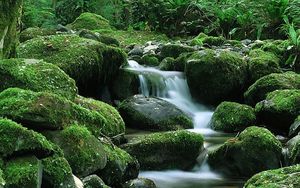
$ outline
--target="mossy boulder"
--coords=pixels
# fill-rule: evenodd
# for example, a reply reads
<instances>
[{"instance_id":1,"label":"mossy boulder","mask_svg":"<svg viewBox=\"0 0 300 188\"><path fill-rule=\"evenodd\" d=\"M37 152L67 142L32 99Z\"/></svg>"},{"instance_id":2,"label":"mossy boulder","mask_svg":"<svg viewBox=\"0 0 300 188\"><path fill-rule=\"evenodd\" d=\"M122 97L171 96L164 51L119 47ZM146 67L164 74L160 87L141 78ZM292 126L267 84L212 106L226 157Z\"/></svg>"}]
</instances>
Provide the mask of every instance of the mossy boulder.
<instances>
[{"instance_id":1,"label":"mossy boulder","mask_svg":"<svg viewBox=\"0 0 300 188\"><path fill-rule=\"evenodd\" d=\"M124 184L122 188L142 188L140 187L147 188L156 188L156 187L155 183L151 180L146 178L138 178L136 179L135 179L128 181Z\"/></svg>"},{"instance_id":2,"label":"mossy boulder","mask_svg":"<svg viewBox=\"0 0 300 188\"><path fill-rule=\"evenodd\" d=\"M175 169L188 169L193 167L196 163L196 159L200 153L203 147L203 139L202 135L183 130L174 131L159 133L155 133L134 138L128 143L122 146L123 149L133 156L137 158L143 170L152 170Z\"/></svg>"},{"instance_id":3,"label":"mossy boulder","mask_svg":"<svg viewBox=\"0 0 300 188\"><path fill-rule=\"evenodd\" d=\"M72 79L59 68L53 64L47 63L41 60L29 59L7 59L5 60L0 60L0 91L4 90L11 87L17 87L34 91L42 91L54 93L60 95L69 99L73 101L77 93L77 88L73 79Z\"/></svg>"},{"instance_id":4,"label":"mossy boulder","mask_svg":"<svg viewBox=\"0 0 300 188\"><path fill-rule=\"evenodd\" d=\"M247 188L278 188L289 187L293 188L300 187L300 181L299 177L300 171L300 165L293 165L295 166L291 166L277 169L273 170L264 171L257 174L252 177L245 183L244 187Z\"/></svg>"},{"instance_id":5,"label":"mossy boulder","mask_svg":"<svg viewBox=\"0 0 300 188\"><path fill-rule=\"evenodd\" d=\"M255 49L251 51L250 50L249 57L250 57L248 65L249 69L249 80L250 84L254 83L257 80L262 77L272 73L279 73L281 72L280 65L279 67L280 60L277 56L270 52L265 52L259 49Z\"/></svg>"},{"instance_id":6,"label":"mossy boulder","mask_svg":"<svg viewBox=\"0 0 300 188\"><path fill-rule=\"evenodd\" d=\"M99 176L95 175L90 175L86 177L83 180L83 182L84 188L109 188Z\"/></svg>"},{"instance_id":7,"label":"mossy boulder","mask_svg":"<svg viewBox=\"0 0 300 188\"><path fill-rule=\"evenodd\" d=\"M149 54L145 54L147 55L142 56L140 64L146 65L149 66L158 66L160 62L159 61L159 60L156 55Z\"/></svg>"},{"instance_id":8,"label":"mossy boulder","mask_svg":"<svg viewBox=\"0 0 300 188\"><path fill-rule=\"evenodd\" d=\"M6 119L0 118L0 134L2 135L0 138L0 155L3 159L3 157L15 156L22 153L31 154L35 155L40 158L49 156L54 153L53 146L44 136L36 132L29 130L14 122L10 120Z\"/></svg>"},{"instance_id":9,"label":"mossy boulder","mask_svg":"<svg viewBox=\"0 0 300 188\"><path fill-rule=\"evenodd\" d=\"M78 34L81 37L94 40L101 42L107 45L116 46L120 46L120 44L118 40L114 38L109 36L103 35L97 32L88 30L87 29L83 29L79 31Z\"/></svg>"},{"instance_id":10,"label":"mossy boulder","mask_svg":"<svg viewBox=\"0 0 300 188\"><path fill-rule=\"evenodd\" d=\"M276 90L289 89L300 89L300 75L293 72L287 72L285 73L275 73L267 75L263 77L258 80L252 85L250 86L244 94L245 102L250 105L253 106L257 103L265 99L268 93Z\"/></svg>"},{"instance_id":11,"label":"mossy boulder","mask_svg":"<svg viewBox=\"0 0 300 188\"><path fill-rule=\"evenodd\" d=\"M76 125L67 127L67 128L61 131L48 132L44 132L47 138L59 146L63 150L65 158L66 158L70 165L74 174L80 177L84 177L97 171L104 168L107 162L107 156L103 147L100 141L89 132L85 127L81 127Z\"/></svg>"},{"instance_id":12,"label":"mossy boulder","mask_svg":"<svg viewBox=\"0 0 300 188\"><path fill-rule=\"evenodd\" d=\"M49 63L55 64L59 67L75 80L81 94L85 96L89 96L98 97L105 85L110 83L116 75L120 66L127 62L125 53L120 49L107 46L97 41L83 38L76 35L54 35L52 36L38 37L27 41L21 44L18 48L18 57L42 59Z\"/></svg>"},{"instance_id":13,"label":"mossy boulder","mask_svg":"<svg viewBox=\"0 0 300 188\"><path fill-rule=\"evenodd\" d=\"M214 130L228 132L238 132L243 130L247 127L252 126L256 124L256 117L254 108L250 107L250 106L233 102L222 102L217 108L214 113L211 120L210 125Z\"/></svg>"},{"instance_id":14,"label":"mossy boulder","mask_svg":"<svg viewBox=\"0 0 300 188\"><path fill-rule=\"evenodd\" d=\"M192 47L184 45L178 44L167 44L163 46L162 46L161 50L161 54L160 55L164 58L169 57L176 58L180 56L180 54L188 52L192 52L196 50Z\"/></svg>"},{"instance_id":15,"label":"mossy boulder","mask_svg":"<svg viewBox=\"0 0 300 188\"><path fill-rule=\"evenodd\" d=\"M43 167L41 161L34 156L28 156L26 157L20 157L11 159L5 164L4 173L6 183L5 187L9 188L13 188L36 187L36 188L41 187L42 181L42 177Z\"/></svg>"},{"instance_id":16,"label":"mossy boulder","mask_svg":"<svg viewBox=\"0 0 300 188\"><path fill-rule=\"evenodd\" d=\"M300 133L300 114L294 121L294 123L290 126L289 133L289 137L291 137L295 136Z\"/></svg>"},{"instance_id":17,"label":"mossy boulder","mask_svg":"<svg viewBox=\"0 0 300 188\"><path fill-rule=\"evenodd\" d=\"M105 29L111 29L111 27L108 20L106 20L103 16L88 12L84 12L77 18L76 18L74 22L66 26L74 30L86 29L90 30Z\"/></svg>"},{"instance_id":18,"label":"mossy boulder","mask_svg":"<svg viewBox=\"0 0 300 188\"><path fill-rule=\"evenodd\" d=\"M146 97L142 95L136 95L123 101L119 106L119 111L125 122L126 126L138 129L147 130L174 130L188 128L192 128L193 124L191 118L187 116L184 112L179 109L174 105L168 102L158 98L150 97Z\"/></svg>"},{"instance_id":19,"label":"mossy boulder","mask_svg":"<svg viewBox=\"0 0 300 188\"><path fill-rule=\"evenodd\" d=\"M217 37L209 36L203 33L200 33L199 35L192 39L190 43L192 46L196 45L203 46L201 45L216 46L220 46L225 43L226 39L222 36Z\"/></svg>"},{"instance_id":20,"label":"mossy boulder","mask_svg":"<svg viewBox=\"0 0 300 188\"><path fill-rule=\"evenodd\" d=\"M104 140L103 144L105 152L107 156L107 163L105 167L101 170L97 172L97 173L103 180L106 184L114 187L118 187L119 186L123 183L131 179L137 178L139 171L139 164L137 160L125 151Z\"/></svg>"},{"instance_id":21,"label":"mossy boulder","mask_svg":"<svg viewBox=\"0 0 300 188\"><path fill-rule=\"evenodd\" d=\"M28 28L24 30L20 33L20 41L21 43L31 39L35 38L39 36L43 36L54 35L56 34L56 30L54 29L50 29L35 27L32 27Z\"/></svg>"},{"instance_id":22,"label":"mossy boulder","mask_svg":"<svg viewBox=\"0 0 300 188\"><path fill-rule=\"evenodd\" d=\"M286 152L287 156L286 160L287 159L286 163L289 165L298 164L300 163L300 135L298 135L290 139L286 144L287 148Z\"/></svg>"},{"instance_id":23,"label":"mossy boulder","mask_svg":"<svg viewBox=\"0 0 300 188\"><path fill-rule=\"evenodd\" d=\"M257 113L257 116L260 121L268 126L273 129L282 130L286 132L288 132L291 125L300 113L300 90L277 90L268 94L266 99L260 102L256 105L255 109Z\"/></svg>"},{"instance_id":24,"label":"mossy boulder","mask_svg":"<svg viewBox=\"0 0 300 188\"><path fill-rule=\"evenodd\" d=\"M240 55L234 52L227 51L223 50L212 50L209 49L197 52L196 52L188 58L187 63L185 67L185 72L187 79L187 81L191 91L191 93L196 99L208 104L216 105L225 100L235 100L239 99L246 81L246 77L247 65Z\"/></svg>"},{"instance_id":25,"label":"mossy boulder","mask_svg":"<svg viewBox=\"0 0 300 188\"><path fill-rule=\"evenodd\" d=\"M15 49L18 43L18 27L17 27L20 20L20 16L22 11L22 5L23 1L21 0L17 0L13 1L9 0L2 0L0 6L0 59L10 58L11 57L15 57L16 53Z\"/></svg>"},{"instance_id":26,"label":"mossy boulder","mask_svg":"<svg viewBox=\"0 0 300 188\"><path fill-rule=\"evenodd\" d=\"M171 57L167 57L163 59L159 65L159 69L165 71L170 71L175 70L175 59Z\"/></svg>"},{"instance_id":27,"label":"mossy boulder","mask_svg":"<svg viewBox=\"0 0 300 188\"><path fill-rule=\"evenodd\" d=\"M238 176L248 177L254 175L254 174L264 170L279 168L281 164L280 162L282 149L282 145L271 132L264 128L252 126L245 129L238 137L227 140L225 143L215 150L209 153L208 162L211 168L229 175Z\"/></svg>"},{"instance_id":28,"label":"mossy boulder","mask_svg":"<svg viewBox=\"0 0 300 188\"><path fill-rule=\"evenodd\" d=\"M33 92L29 90L24 90L16 88L10 88L0 93L0 116L9 118L21 123L26 126L38 131L45 130L55 130L70 126L72 124L78 124L87 127L96 137L100 137L104 135L111 137L124 133L124 127L120 123L119 127L110 126L106 119L101 114L96 111L89 110L66 99L54 94L43 92Z\"/></svg>"}]
</instances>

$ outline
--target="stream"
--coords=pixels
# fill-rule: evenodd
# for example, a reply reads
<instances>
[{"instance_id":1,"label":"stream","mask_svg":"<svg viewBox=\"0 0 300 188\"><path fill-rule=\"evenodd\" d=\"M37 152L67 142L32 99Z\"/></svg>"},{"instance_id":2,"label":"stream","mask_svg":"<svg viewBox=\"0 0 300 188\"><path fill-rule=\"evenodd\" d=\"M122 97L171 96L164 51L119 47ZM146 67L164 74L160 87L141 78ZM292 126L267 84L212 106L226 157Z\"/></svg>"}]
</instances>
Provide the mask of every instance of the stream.
<instances>
[{"instance_id":1,"label":"stream","mask_svg":"<svg viewBox=\"0 0 300 188\"><path fill-rule=\"evenodd\" d=\"M142 171L139 176L151 179L155 182L158 188L217 188L235 188L242 187L244 180L238 179L232 179L223 177L221 174L211 171L206 161L207 156L207 152L215 148L226 141L229 137L236 136L234 135L217 132L211 129L208 125L213 113L211 109L194 101L190 93L188 85L184 73L173 71L162 71L152 67L143 66L132 60L128 61L129 66L125 68L125 69L138 75L140 83L140 94L147 96L155 96L167 101L175 105L191 117L192 117L194 125L194 129L189 129L189 131L200 133L204 136L205 140L204 146L205 150L200 155L197 160L198 162L192 170L188 171L176 170L154 171Z\"/></svg>"}]
</instances>

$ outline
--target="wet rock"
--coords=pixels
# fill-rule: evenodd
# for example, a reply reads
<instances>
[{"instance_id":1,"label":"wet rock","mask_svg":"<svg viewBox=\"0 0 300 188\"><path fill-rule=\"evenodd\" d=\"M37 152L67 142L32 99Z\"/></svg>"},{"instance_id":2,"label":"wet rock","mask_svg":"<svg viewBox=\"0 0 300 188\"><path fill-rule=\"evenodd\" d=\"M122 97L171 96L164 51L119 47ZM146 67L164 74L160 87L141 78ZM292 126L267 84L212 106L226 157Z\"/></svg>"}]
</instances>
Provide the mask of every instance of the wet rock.
<instances>
[{"instance_id":1,"label":"wet rock","mask_svg":"<svg viewBox=\"0 0 300 188\"><path fill-rule=\"evenodd\" d=\"M146 178L136 178L138 179L131 180L126 182L122 187L123 188L156 188L156 187L155 183L151 180Z\"/></svg>"},{"instance_id":2,"label":"wet rock","mask_svg":"<svg viewBox=\"0 0 300 188\"><path fill-rule=\"evenodd\" d=\"M86 177L83 180L84 188L108 188L110 187L106 185L101 178L96 175L90 175Z\"/></svg>"},{"instance_id":3,"label":"wet rock","mask_svg":"<svg viewBox=\"0 0 300 188\"><path fill-rule=\"evenodd\" d=\"M168 44L163 46L162 45L161 51L161 55L163 58L170 57L176 58L179 57L180 54L187 52L191 52L195 51L195 49L191 47L178 44Z\"/></svg>"},{"instance_id":4,"label":"wet rock","mask_svg":"<svg viewBox=\"0 0 300 188\"><path fill-rule=\"evenodd\" d=\"M298 135L296 136L291 139L286 143L287 147L287 156L288 158L287 157L287 161L288 159L287 164L291 165L295 164L299 164L300 162L300 135Z\"/></svg>"},{"instance_id":5,"label":"wet rock","mask_svg":"<svg viewBox=\"0 0 300 188\"><path fill-rule=\"evenodd\" d=\"M32 27L28 28L24 30L20 33L20 41L21 43L34 38L41 36L55 35L56 34L56 30L52 29L41 28L37 27Z\"/></svg>"},{"instance_id":6,"label":"wet rock","mask_svg":"<svg viewBox=\"0 0 300 188\"><path fill-rule=\"evenodd\" d=\"M141 60L141 64L149 66L158 66L160 62L159 61L159 60L156 55L147 54L143 56L142 56Z\"/></svg>"},{"instance_id":7,"label":"wet rock","mask_svg":"<svg viewBox=\"0 0 300 188\"><path fill-rule=\"evenodd\" d=\"M295 136L300 133L300 114L295 120L293 124L290 126L289 133L289 137L291 137Z\"/></svg>"}]
</instances>

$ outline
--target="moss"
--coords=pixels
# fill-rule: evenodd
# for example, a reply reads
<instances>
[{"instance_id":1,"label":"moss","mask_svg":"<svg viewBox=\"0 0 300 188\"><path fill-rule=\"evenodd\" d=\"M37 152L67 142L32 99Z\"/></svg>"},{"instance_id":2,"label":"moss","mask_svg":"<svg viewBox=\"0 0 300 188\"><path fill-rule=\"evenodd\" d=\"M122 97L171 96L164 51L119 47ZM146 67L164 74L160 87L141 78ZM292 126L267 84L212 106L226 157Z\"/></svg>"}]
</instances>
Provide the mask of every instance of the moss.
<instances>
[{"instance_id":1,"label":"moss","mask_svg":"<svg viewBox=\"0 0 300 188\"><path fill-rule=\"evenodd\" d=\"M93 13L92 13L87 12L83 13L72 23L66 26L68 27L75 30L86 29L92 30L103 29L111 29L111 27L108 20L107 20L101 16Z\"/></svg>"},{"instance_id":2,"label":"moss","mask_svg":"<svg viewBox=\"0 0 300 188\"><path fill-rule=\"evenodd\" d=\"M4 171L6 183L5 187L12 188L34 187L38 187L41 185L42 175L42 168L41 161L36 158L37 157L31 156L27 156L29 157L21 157L13 159L10 159L6 164L5 170Z\"/></svg>"},{"instance_id":3,"label":"moss","mask_svg":"<svg viewBox=\"0 0 300 188\"><path fill-rule=\"evenodd\" d=\"M17 34L18 30L17 26L20 18L22 5L23 0L2 0L0 4L0 59L10 58L11 57L15 57L15 50L16 46L18 43Z\"/></svg>"},{"instance_id":4,"label":"moss","mask_svg":"<svg viewBox=\"0 0 300 188\"><path fill-rule=\"evenodd\" d=\"M96 171L104 168L107 161L107 157L103 147L100 141L89 132L85 127L81 127L76 125L73 125L61 131L57 132L45 132L46 137L59 146L63 150L65 158L66 158L70 165L74 174L80 176L78 177L83 177L88 175Z\"/></svg>"},{"instance_id":5,"label":"moss","mask_svg":"<svg viewBox=\"0 0 300 188\"><path fill-rule=\"evenodd\" d=\"M187 78L187 82L191 91L191 93L196 99L208 104L216 105L225 100L235 100L239 99L246 81L246 73L247 65L239 54L233 52L222 50L204 50L197 52L193 53L188 59L185 68L185 73Z\"/></svg>"},{"instance_id":6,"label":"moss","mask_svg":"<svg viewBox=\"0 0 300 188\"><path fill-rule=\"evenodd\" d=\"M269 92L282 89L300 89L300 75L293 72L287 72L285 73L275 73L268 75L265 76L256 81L253 85L250 86L244 94L245 102L253 106L258 102L264 100Z\"/></svg>"},{"instance_id":7,"label":"moss","mask_svg":"<svg viewBox=\"0 0 300 188\"><path fill-rule=\"evenodd\" d=\"M159 60L155 55L147 54L148 55L144 55L141 60L141 64L149 66L158 66L159 64Z\"/></svg>"},{"instance_id":8,"label":"moss","mask_svg":"<svg viewBox=\"0 0 300 188\"><path fill-rule=\"evenodd\" d=\"M209 153L208 162L212 168L234 176L244 176L248 177L254 174L264 170L272 169L280 167L281 162L280 164L282 146L280 142L271 132L264 128L252 126L245 129L237 138L233 138L228 140L221 146L215 150Z\"/></svg>"},{"instance_id":9,"label":"moss","mask_svg":"<svg viewBox=\"0 0 300 188\"><path fill-rule=\"evenodd\" d=\"M282 131L288 132L290 125L292 124L299 114L300 110L300 90L277 90L268 94L266 100L260 102L256 105L255 109L257 113L258 118L264 123L274 129L284 130Z\"/></svg>"},{"instance_id":10,"label":"moss","mask_svg":"<svg viewBox=\"0 0 300 188\"><path fill-rule=\"evenodd\" d=\"M24 42L31 39L35 38L39 36L43 36L54 35L56 34L56 30L52 29L48 29L36 27L32 27L28 28L22 31L20 35L20 42Z\"/></svg>"},{"instance_id":11,"label":"moss","mask_svg":"<svg viewBox=\"0 0 300 188\"><path fill-rule=\"evenodd\" d=\"M249 106L233 102L222 102L217 108L214 113L211 120L210 124L213 129L215 130L227 132L236 132L241 131L247 127L252 126L256 124L256 117L255 112L253 108Z\"/></svg>"},{"instance_id":12,"label":"moss","mask_svg":"<svg viewBox=\"0 0 300 188\"><path fill-rule=\"evenodd\" d=\"M35 155L39 157L45 157L50 155L54 152L52 144L48 142L46 138L40 134L33 131L29 130L14 122L10 120L6 119L0 118L0 134L2 135L0 138L0 153L1 157L7 157L20 153L30 153Z\"/></svg>"},{"instance_id":13,"label":"moss","mask_svg":"<svg viewBox=\"0 0 300 188\"><path fill-rule=\"evenodd\" d=\"M203 145L203 137L199 134L194 133L183 130L178 131L174 131L161 133L155 133L135 138L128 143L122 146L123 149L133 156L137 158L141 166L141 169L148 170L152 170L173 169L177 168L182 169L187 169L193 167Z\"/></svg>"},{"instance_id":14,"label":"moss","mask_svg":"<svg viewBox=\"0 0 300 188\"><path fill-rule=\"evenodd\" d=\"M296 136L299 132L300 134L300 115L298 115L298 116L294 121L292 125L290 127L289 132L289 136L290 138Z\"/></svg>"},{"instance_id":15,"label":"moss","mask_svg":"<svg viewBox=\"0 0 300 188\"><path fill-rule=\"evenodd\" d=\"M165 71L175 71L175 64L174 66L175 62L175 59L171 57L166 57L168 58L164 58L159 65L159 69Z\"/></svg>"},{"instance_id":16,"label":"moss","mask_svg":"<svg viewBox=\"0 0 300 188\"><path fill-rule=\"evenodd\" d=\"M293 166L292 166L281 168L274 170L270 170L259 173L254 176L246 182L244 187L247 188L273 188L292 187L299 187L300 185L299 175L300 171L300 165L295 165Z\"/></svg>"},{"instance_id":17,"label":"moss","mask_svg":"<svg viewBox=\"0 0 300 188\"><path fill-rule=\"evenodd\" d=\"M165 58L167 57L171 57L176 58L180 56L180 54L188 52L192 52L196 50L195 49L189 46L187 46L176 44L166 44L168 45L164 45L161 49L161 56Z\"/></svg>"},{"instance_id":18,"label":"moss","mask_svg":"<svg viewBox=\"0 0 300 188\"><path fill-rule=\"evenodd\" d=\"M119 186L126 181L137 177L139 172L139 165L137 160L125 151L115 146L108 142L102 142L104 147L105 152L107 155L107 163L104 169L100 170L97 174L102 178L107 185L114 186Z\"/></svg>"},{"instance_id":19,"label":"moss","mask_svg":"<svg viewBox=\"0 0 300 188\"><path fill-rule=\"evenodd\" d=\"M205 35L207 34L201 33L200 34L193 39L192 38L191 45L195 46L193 45L197 45L201 46L203 45L216 46L220 46L225 43L225 38L222 36L217 37L209 36Z\"/></svg>"},{"instance_id":20,"label":"moss","mask_svg":"<svg viewBox=\"0 0 300 188\"><path fill-rule=\"evenodd\" d=\"M298 140L294 145L292 148L289 159L291 165L292 164L299 164L300 162L300 140Z\"/></svg>"},{"instance_id":21,"label":"moss","mask_svg":"<svg viewBox=\"0 0 300 188\"><path fill-rule=\"evenodd\" d=\"M2 170L3 168L3 162L1 158L0 161L0 187L4 187L4 186L6 183L4 179L4 175Z\"/></svg>"},{"instance_id":22,"label":"moss","mask_svg":"<svg viewBox=\"0 0 300 188\"><path fill-rule=\"evenodd\" d=\"M156 186L154 182L154 181L151 180L146 178L137 178L126 182L123 186L123 188L132 188L141 187L139 186L146 188L156 188Z\"/></svg>"},{"instance_id":23,"label":"moss","mask_svg":"<svg viewBox=\"0 0 300 188\"><path fill-rule=\"evenodd\" d=\"M84 188L109 188L103 181L101 178L96 175L90 175L86 177L83 180Z\"/></svg>"},{"instance_id":24,"label":"moss","mask_svg":"<svg viewBox=\"0 0 300 188\"><path fill-rule=\"evenodd\" d=\"M0 91L12 87L17 87L25 89L29 89L35 91L42 91L51 92L65 97L73 101L77 92L77 88L73 79L72 79L56 66L45 62L41 60L27 59L8 59L6 60L0 60Z\"/></svg>"}]
</instances>

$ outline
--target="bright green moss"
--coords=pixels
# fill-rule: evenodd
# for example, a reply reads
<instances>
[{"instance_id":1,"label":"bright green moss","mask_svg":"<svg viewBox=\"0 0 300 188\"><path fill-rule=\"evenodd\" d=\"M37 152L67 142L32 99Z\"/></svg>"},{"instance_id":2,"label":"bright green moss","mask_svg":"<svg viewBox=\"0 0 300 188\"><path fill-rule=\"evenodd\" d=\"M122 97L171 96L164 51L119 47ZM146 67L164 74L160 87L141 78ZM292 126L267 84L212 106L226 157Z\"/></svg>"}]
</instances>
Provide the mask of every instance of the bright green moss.
<instances>
[{"instance_id":1,"label":"bright green moss","mask_svg":"<svg viewBox=\"0 0 300 188\"><path fill-rule=\"evenodd\" d=\"M226 40L225 39L223 36L216 37L210 36L205 35L207 34L202 33L201 32L198 36L193 39L192 38L191 45L195 46L193 45L197 45L201 46L203 45L216 46L220 46L225 43Z\"/></svg>"},{"instance_id":2,"label":"bright green moss","mask_svg":"<svg viewBox=\"0 0 300 188\"><path fill-rule=\"evenodd\" d=\"M0 118L0 134L2 135L0 138L0 155L3 157L7 157L12 155L15 153L20 153L24 152L33 154L38 156L39 157L43 157L48 156L53 153L53 148L52 144L48 142L46 138L40 134L33 131L29 130L14 122L10 120L6 119Z\"/></svg>"},{"instance_id":3,"label":"bright green moss","mask_svg":"<svg viewBox=\"0 0 300 188\"><path fill-rule=\"evenodd\" d=\"M141 166L141 169L153 170L172 169L176 168L183 169L187 169L193 167L200 152L203 146L203 137L199 134L194 133L183 130L175 131L159 133L155 133L135 138L128 143L122 146L123 149L133 156L137 158Z\"/></svg>"},{"instance_id":4,"label":"bright green moss","mask_svg":"<svg viewBox=\"0 0 300 188\"><path fill-rule=\"evenodd\" d=\"M159 64L159 60L155 55L147 54L148 55L144 55L141 60L141 64L143 64L149 66L158 66Z\"/></svg>"},{"instance_id":5,"label":"bright green moss","mask_svg":"<svg viewBox=\"0 0 300 188\"><path fill-rule=\"evenodd\" d=\"M227 132L236 132L241 131L247 127L252 126L256 124L256 117L255 112L253 108L249 106L233 102L222 102L217 108L214 113L211 120L210 124L213 129L215 130Z\"/></svg>"},{"instance_id":6,"label":"bright green moss","mask_svg":"<svg viewBox=\"0 0 300 188\"><path fill-rule=\"evenodd\" d=\"M25 89L29 89L35 91L44 91L54 93L65 97L73 101L77 92L77 88L73 79L72 79L56 66L52 64L47 63L40 60L28 59L8 59L6 60L0 60L0 91L12 87L17 87Z\"/></svg>"},{"instance_id":7,"label":"bright green moss","mask_svg":"<svg viewBox=\"0 0 300 188\"><path fill-rule=\"evenodd\" d=\"M83 13L72 23L66 26L74 30L87 29L91 30L104 29L111 29L111 27L108 20L107 20L100 15L88 12L84 12L86 13Z\"/></svg>"},{"instance_id":8,"label":"bright green moss","mask_svg":"<svg viewBox=\"0 0 300 188\"><path fill-rule=\"evenodd\" d=\"M180 56L180 54L188 52L192 52L196 50L195 49L189 46L182 45L176 44L166 44L168 45L164 45L161 49L161 56L165 58L167 57L171 57L176 58Z\"/></svg>"},{"instance_id":9,"label":"bright green moss","mask_svg":"<svg viewBox=\"0 0 300 188\"><path fill-rule=\"evenodd\" d=\"M24 42L31 39L35 38L39 36L43 36L54 35L56 34L56 30L52 29L48 29L36 27L32 27L28 28L24 30L20 33L20 42Z\"/></svg>"}]
</instances>

